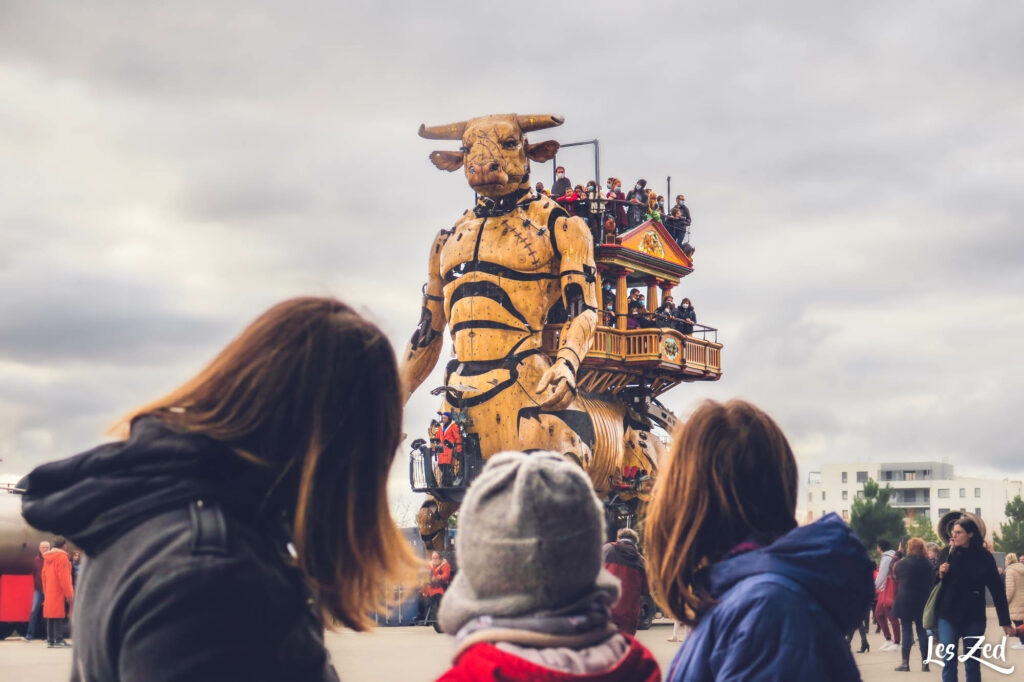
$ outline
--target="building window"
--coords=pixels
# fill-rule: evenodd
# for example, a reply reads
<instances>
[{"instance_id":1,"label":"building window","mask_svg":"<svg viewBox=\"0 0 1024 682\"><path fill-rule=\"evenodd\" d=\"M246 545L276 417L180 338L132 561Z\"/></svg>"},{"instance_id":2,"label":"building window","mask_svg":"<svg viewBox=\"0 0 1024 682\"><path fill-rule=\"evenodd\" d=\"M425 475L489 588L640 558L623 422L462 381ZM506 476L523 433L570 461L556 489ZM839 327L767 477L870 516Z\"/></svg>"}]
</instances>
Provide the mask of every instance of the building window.
<instances>
[{"instance_id":1,"label":"building window","mask_svg":"<svg viewBox=\"0 0 1024 682\"><path fill-rule=\"evenodd\" d=\"M976 498L980 498L981 496L981 488L975 488L974 491L974 497Z\"/></svg>"},{"instance_id":2,"label":"building window","mask_svg":"<svg viewBox=\"0 0 1024 682\"><path fill-rule=\"evenodd\" d=\"M960 488L959 491L959 497L961 498L965 498L966 496L966 489L964 488Z\"/></svg>"},{"instance_id":3,"label":"building window","mask_svg":"<svg viewBox=\"0 0 1024 682\"><path fill-rule=\"evenodd\" d=\"M856 492L856 498L861 499L864 497L864 494L863 490L859 490L857 491Z\"/></svg>"},{"instance_id":4,"label":"building window","mask_svg":"<svg viewBox=\"0 0 1024 682\"><path fill-rule=\"evenodd\" d=\"M937 490L938 498L950 498L950 489L946 488L941 488Z\"/></svg>"},{"instance_id":5,"label":"building window","mask_svg":"<svg viewBox=\"0 0 1024 682\"><path fill-rule=\"evenodd\" d=\"M865 483L868 479L868 472L864 471L857 471L856 474L856 479L858 483Z\"/></svg>"},{"instance_id":6,"label":"building window","mask_svg":"<svg viewBox=\"0 0 1024 682\"><path fill-rule=\"evenodd\" d=\"M843 473L842 471L841 482L845 485L848 481L848 473L844 471Z\"/></svg>"},{"instance_id":7,"label":"building window","mask_svg":"<svg viewBox=\"0 0 1024 682\"><path fill-rule=\"evenodd\" d=\"M946 508L940 508L938 511L938 515L941 517L949 513L950 509Z\"/></svg>"},{"instance_id":8,"label":"building window","mask_svg":"<svg viewBox=\"0 0 1024 682\"><path fill-rule=\"evenodd\" d=\"M848 521L849 519L849 510L843 508L842 513L842 517L844 521Z\"/></svg>"},{"instance_id":9,"label":"building window","mask_svg":"<svg viewBox=\"0 0 1024 682\"><path fill-rule=\"evenodd\" d=\"M981 517L981 508L975 508L975 514L979 517Z\"/></svg>"},{"instance_id":10,"label":"building window","mask_svg":"<svg viewBox=\"0 0 1024 682\"><path fill-rule=\"evenodd\" d=\"M848 498L848 492L847 490L843 490L842 493L842 498L843 500L847 500Z\"/></svg>"},{"instance_id":11,"label":"building window","mask_svg":"<svg viewBox=\"0 0 1024 682\"><path fill-rule=\"evenodd\" d=\"M823 502L826 498L826 491L822 490L824 491L821 491L821 498Z\"/></svg>"},{"instance_id":12,"label":"building window","mask_svg":"<svg viewBox=\"0 0 1024 682\"><path fill-rule=\"evenodd\" d=\"M809 491L808 494L808 502L814 501L813 500L813 493Z\"/></svg>"}]
</instances>

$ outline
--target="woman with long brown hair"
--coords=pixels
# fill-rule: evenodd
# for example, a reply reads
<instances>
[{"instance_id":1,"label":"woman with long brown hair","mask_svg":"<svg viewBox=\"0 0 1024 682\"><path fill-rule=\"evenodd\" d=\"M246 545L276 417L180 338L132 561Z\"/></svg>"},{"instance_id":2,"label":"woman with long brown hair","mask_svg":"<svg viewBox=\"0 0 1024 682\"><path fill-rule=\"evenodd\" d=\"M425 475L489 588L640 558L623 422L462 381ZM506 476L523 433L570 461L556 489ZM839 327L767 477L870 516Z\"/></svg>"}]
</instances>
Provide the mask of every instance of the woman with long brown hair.
<instances>
[{"instance_id":1,"label":"woman with long brown hair","mask_svg":"<svg viewBox=\"0 0 1024 682\"><path fill-rule=\"evenodd\" d=\"M675 433L670 452L661 465L645 527L650 587L658 603L676 620L695 628L674 659L666 680L765 679L794 680L860 680L859 674L845 638L865 611L873 591L870 562L864 548L840 518L833 513L815 523L799 528L794 520L798 482L797 464L784 434L768 415L749 403L735 399L727 404L707 401Z\"/></svg>"},{"instance_id":2,"label":"woman with long brown hair","mask_svg":"<svg viewBox=\"0 0 1024 682\"><path fill-rule=\"evenodd\" d=\"M198 375L168 395L133 411L122 423L125 439L37 468L24 481L23 515L33 526L65 535L85 552L74 614L74 680L336 680L322 638L324 616L363 631L385 580L402 577L413 564L411 551L392 521L386 500L386 480L401 434L401 393L393 350L379 329L340 301L324 298L300 298L281 303L260 316Z\"/></svg>"}]
</instances>

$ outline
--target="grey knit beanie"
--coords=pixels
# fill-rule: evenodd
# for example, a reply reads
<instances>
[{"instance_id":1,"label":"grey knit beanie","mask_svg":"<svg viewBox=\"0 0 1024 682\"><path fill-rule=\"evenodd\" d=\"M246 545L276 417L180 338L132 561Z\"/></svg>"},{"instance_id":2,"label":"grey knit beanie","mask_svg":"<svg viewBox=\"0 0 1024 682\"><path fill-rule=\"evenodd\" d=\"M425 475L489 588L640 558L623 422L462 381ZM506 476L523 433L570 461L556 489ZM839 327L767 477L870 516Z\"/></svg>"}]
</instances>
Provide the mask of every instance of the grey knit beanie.
<instances>
[{"instance_id":1,"label":"grey knit beanie","mask_svg":"<svg viewBox=\"0 0 1024 682\"><path fill-rule=\"evenodd\" d=\"M467 493L460 512L456 549L459 571L443 598L438 615L442 631L455 635L464 624L480 616L509 617L559 610L597 591L605 591L611 604L619 597L619 582L603 568L602 551L604 532L603 512L590 481L580 467L553 453L541 452L530 454L507 452L492 456Z\"/></svg>"}]
</instances>

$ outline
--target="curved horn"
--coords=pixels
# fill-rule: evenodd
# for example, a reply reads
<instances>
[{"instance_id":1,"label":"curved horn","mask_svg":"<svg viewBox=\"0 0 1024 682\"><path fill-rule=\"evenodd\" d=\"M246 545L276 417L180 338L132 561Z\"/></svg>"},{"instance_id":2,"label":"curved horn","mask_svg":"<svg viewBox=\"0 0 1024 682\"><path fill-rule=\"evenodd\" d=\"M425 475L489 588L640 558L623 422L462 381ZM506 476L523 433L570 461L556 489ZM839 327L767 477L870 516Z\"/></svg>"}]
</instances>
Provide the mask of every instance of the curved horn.
<instances>
[{"instance_id":1,"label":"curved horn","mask_svg":"<svg viewBox=\"0 0 1024 682\"><path fill-rule=\"evenodd\" d=\"M442 140L461 140L469 121L462 121L448 125L427 127L422 123L418 132L419 136L427 139Z\"/></svg>"},{"instance_id":2,"label":"curved horn","mask_svg":"<svg viewBox=\"0 0 1024 682\"><path fill-rule=\"evenodd\" d=\"M517 122L522 132L525 133L537 130L558 126L564 122L564 117L552 114L546 114L542 115L516 115Z\"/></svg>"}]
</instances>

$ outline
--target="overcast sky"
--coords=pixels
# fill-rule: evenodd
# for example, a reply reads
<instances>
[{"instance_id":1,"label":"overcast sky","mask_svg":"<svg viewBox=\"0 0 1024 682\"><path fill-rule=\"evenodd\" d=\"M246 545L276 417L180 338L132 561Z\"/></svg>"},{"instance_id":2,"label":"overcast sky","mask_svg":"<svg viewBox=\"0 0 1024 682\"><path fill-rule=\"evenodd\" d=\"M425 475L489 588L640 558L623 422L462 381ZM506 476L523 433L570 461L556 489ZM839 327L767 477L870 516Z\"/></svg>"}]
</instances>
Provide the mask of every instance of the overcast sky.
<instances>
[{"instance_id":1,"label":"overcast sky","mask_svg":"<svg viewBox=\"0 0 1024 682\"><path fill-rule=\"evenodd\" d=\"M416 128L491 113L558 113L565 125L531 135L532 141L601 139L602 172L630 184L640 176L664 194L666 175L686 195L694 220L695 270L675 293L693 298L700 321L722 330L724 376L718 384L681 386L662 399L683 417L703 398L748 397L775 416L792 441L804 475L825 461L949 459L961 473L1024 478L1024 458L1016 428L1024 401L1024 137L1023 8L1012 3L606 3L527 5L472 2L396 3L105 3L106 9L5 0L0 6L0 386L0 472L16 473L94 445L115 417L185 381L261 310L287 296L330 293L356 305L385 329L400 353L417 320L428 246L439 228L448 227L473 199L463 176L434 170L427 153L459 145L417 138ZM434 376L408 404L406 430L418 434L437 406ZM559 155L574 183L593 175L588 151ZM395 470L393 492L406 490L404 456ZM534 178L550 183L550 164L534 165Z\"/></svg>"}]
</instances>

